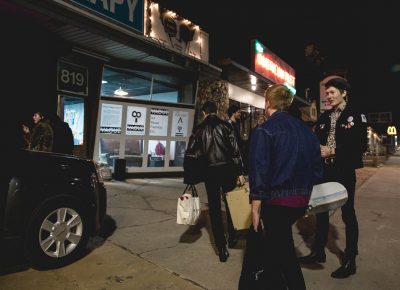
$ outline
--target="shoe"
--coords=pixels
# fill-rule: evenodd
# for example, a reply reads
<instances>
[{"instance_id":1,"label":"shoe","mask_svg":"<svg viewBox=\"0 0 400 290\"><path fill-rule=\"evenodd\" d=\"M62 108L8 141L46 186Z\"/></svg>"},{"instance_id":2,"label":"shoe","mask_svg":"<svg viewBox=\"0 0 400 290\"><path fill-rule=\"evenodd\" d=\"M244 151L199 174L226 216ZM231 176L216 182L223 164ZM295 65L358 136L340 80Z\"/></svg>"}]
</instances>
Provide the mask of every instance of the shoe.
<instances>
[{"instance_id":1,"label":"shoe","mask_svg":"<svg viewBox=\"0 0 400 290\"><path fill-rule=\"evenodd\" d=\"M224 247L220 249L219 252L219 258L220 262L226 262L229 256L229 253L227 249L225 248L227 247Z\"/></svg>"},{"instance_id":2,"label":"shoe","mask_svg":"<svg viewBox=\"0 0 400 290\"><path fill-rule=\"evenodd\" d=\"M228 241L228 248L230 248L230 249L235 247L238 242L238 240L235 236L234 238L229 238Z\"/></svg>"},{"instance_id":3,"label":"shoe","mask_svg":"<svg viewBox=\"0 0 400 290\"><path fill-rule=\"evenodd\" d=\"M347 259L345 263L340 267L338 269L331 273L331 277L334 278L338 278L340 279L347 278L351 275L355 274L356 272L356 266L355 259Z\"/></svg>"},{"instance_id":4,"label":"shoe","mask_svg":"<svg viewBox=\"0 0 400 290\"><path fill-rule=\"evenodd\" d=\"M324 251L321 252L317 251L312 251L309 255L301 257L298 258L299 262L302 263L306 264L313 263L325 263L326 261L326 255Z\"/></svg>"}]
</instances>

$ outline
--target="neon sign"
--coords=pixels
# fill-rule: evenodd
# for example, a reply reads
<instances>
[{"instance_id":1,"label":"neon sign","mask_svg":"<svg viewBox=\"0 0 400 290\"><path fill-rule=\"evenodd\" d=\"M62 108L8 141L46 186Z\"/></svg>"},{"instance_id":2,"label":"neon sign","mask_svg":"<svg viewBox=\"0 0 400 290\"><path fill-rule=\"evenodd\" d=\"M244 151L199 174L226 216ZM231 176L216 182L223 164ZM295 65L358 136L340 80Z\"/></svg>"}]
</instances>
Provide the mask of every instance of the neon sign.
<instances>
[{"instance_id":1,"label":"neon sign","mask_svg":"<svg viewBox=\"0 0 400 290\"><path fill-rule=\"evenodd\" d=\"M295 72L293 68L288 65L282 60L273 53L266 48L266 47L256 40L253 43L254 58L253 59L254 67L254 71L259 74L276 83L286 83L293 87L295 86Z\"/></svg>"}]
</instances>

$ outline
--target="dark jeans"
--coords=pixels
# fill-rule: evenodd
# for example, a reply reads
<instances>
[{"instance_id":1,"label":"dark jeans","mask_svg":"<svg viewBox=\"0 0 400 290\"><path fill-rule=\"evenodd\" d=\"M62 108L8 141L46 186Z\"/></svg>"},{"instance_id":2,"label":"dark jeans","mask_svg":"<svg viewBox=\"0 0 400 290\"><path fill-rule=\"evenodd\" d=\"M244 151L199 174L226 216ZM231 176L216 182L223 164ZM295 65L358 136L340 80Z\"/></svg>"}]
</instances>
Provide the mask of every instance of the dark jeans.
<instances>
[{"instance_id":1,"label":"dark jeans","mask_svg":"<svg viewBox=\"0 0 400 290\"><path fill-rule=\"evenodd\" d=\"M298 218L302 217L305 213L306 208L295 208L271 205L262 203L261 218L264 223L264 235L263 242L260 244L259 240L252 229L249 230L248 240L251 239L252 243L246 244L246 250L239 285L240 290L266 289L277 290L285 289L296 290L302 290L306 289L302 272L296 255L292 233L292 226ZM260 281L254 283L254 273L261 264L263 265L263 272L259 274ZM258 246L258 249L251 249L250 246Z\"/></svg>"},{"instance_id":2,"label":"dark jeans","mask_svg":"<svg viewBox=\"0 0 400 290\"><path fill-rule=\"evenodd\" d=\"M333 181L341 183L346 189L348 193L348 199L345 205L341 206L342 215L342 219L345 224L346 244L345 254L349 258L354 258L358 253L358 237L359 235L358 222L356 217L354 205L356 177L354 169L349 169L339 168L339 166L331 165L326 165L324 168L324 181L327 182ZM316 214L316 236L314 246L314 251L322 251L327 243L329 228L329 212Z\"/></svg>"},{"instance_id":3,"label":"dark jeans","mask_svg":"<svg viewBox=\"0 0 400 290\"><path fill-rule=\"evenodd\" d=\"M229 236L233 238L235 235L235 230L233 226L231 215L226 200L225 194L228 189L232 187L231 185L234 180L234 176L232 175L232 171L229 167L225 165L209 167L206 175L205 185L207 193L208 201L209 212L211 223L213 236L216 246L219 250L227 244L226 239L224 234L224 230L222 218L221 203L221 195L224 199L226 209L228 232Z\"/></svg>"}]
</instances>

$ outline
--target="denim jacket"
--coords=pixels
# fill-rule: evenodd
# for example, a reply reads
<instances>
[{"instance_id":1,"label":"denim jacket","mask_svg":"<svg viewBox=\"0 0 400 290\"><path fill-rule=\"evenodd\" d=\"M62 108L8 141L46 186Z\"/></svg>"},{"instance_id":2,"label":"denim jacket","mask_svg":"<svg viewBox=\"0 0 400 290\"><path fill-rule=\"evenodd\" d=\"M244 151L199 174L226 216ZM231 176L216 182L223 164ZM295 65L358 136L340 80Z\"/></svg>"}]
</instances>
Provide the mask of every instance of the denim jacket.
<instances>
[{"instance_id":1,"label":"denim jacket","mask_svg":"<svg viewBox=\"0 0 400 290\"><path fill-rule=\"evenodd\" d=\"M319 142L316 136L308 126L302 121L293 117L284 111L277 111L263 124L256 129L252 137L250 147L250 163L249 170L250 192L250 199L254 199L271 200L276 198L296 196L310 196L314 184L316 184L322 179L322 166Z\"/></svg>"}]
</instances>

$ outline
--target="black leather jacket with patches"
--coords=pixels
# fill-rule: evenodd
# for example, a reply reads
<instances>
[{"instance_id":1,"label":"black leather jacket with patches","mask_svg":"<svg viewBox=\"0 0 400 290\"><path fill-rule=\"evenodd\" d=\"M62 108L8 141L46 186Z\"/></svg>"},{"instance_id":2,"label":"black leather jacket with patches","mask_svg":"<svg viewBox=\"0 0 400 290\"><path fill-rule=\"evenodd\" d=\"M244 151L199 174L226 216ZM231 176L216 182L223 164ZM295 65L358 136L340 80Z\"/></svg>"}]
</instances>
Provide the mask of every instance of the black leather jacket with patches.
<instances>
[{"instance_id":1,"label":"black leather jacket with patches","mask_svg":"<svg viewBox=\"0 0 400 290\"><path fill-rule=\"evenodd\" d=\"M336 143L335 154L335 164L344 168L355 169L363 167L362 154L366 152L368 143L367 132L367 120L365 115L347 105L345 109L341 113L336 123L335 139ZM331 123L330 116L333 110L328 110L323 113L318 120L316 125L315 132L319 140L321 145L326 145L330 129Z\"/></svg>"}]
</instances>

